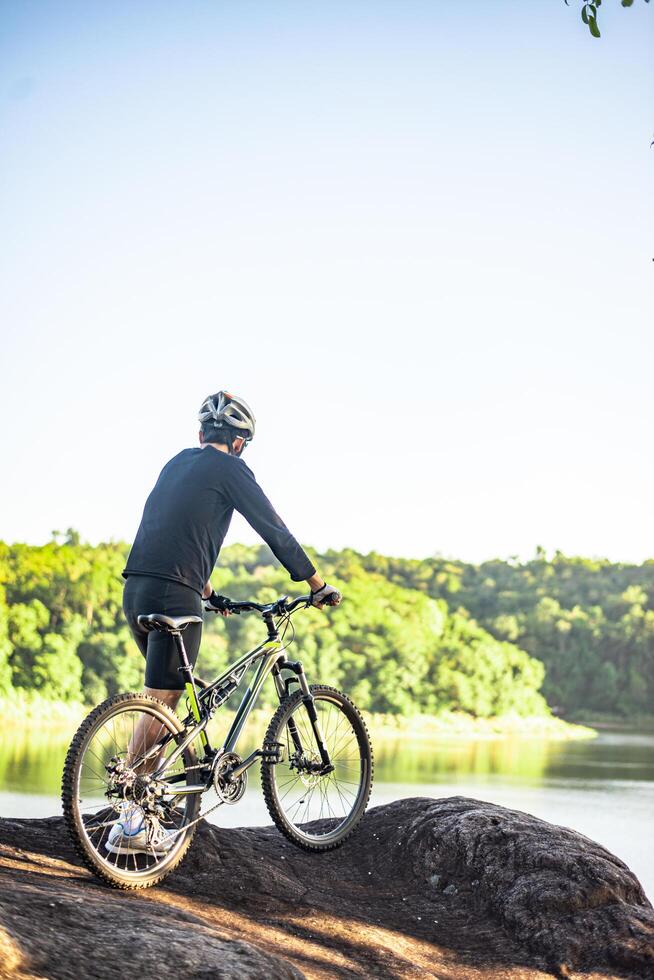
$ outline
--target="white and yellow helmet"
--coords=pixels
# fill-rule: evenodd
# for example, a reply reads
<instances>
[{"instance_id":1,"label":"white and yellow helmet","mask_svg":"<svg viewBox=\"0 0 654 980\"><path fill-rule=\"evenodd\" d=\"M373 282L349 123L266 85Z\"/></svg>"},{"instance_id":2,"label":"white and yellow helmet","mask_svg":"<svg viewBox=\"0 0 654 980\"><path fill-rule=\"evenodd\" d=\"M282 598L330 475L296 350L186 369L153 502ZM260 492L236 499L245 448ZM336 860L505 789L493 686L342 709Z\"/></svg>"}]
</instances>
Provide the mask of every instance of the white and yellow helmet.
<instances>
[{"instance_id":1,"label":"white and yellow helmet","mask_svg":"<svg viewBox=\"0 0 654 980\"><path fill-rule=\"evenodd\" d=\"M207 397L202 404L198 417L201 423L219 429L228 426L238 431L238 435L242 436L248 443L254 438L256 421L253 412L242 398L222 390Z\"/></svg>"}]
</instances>

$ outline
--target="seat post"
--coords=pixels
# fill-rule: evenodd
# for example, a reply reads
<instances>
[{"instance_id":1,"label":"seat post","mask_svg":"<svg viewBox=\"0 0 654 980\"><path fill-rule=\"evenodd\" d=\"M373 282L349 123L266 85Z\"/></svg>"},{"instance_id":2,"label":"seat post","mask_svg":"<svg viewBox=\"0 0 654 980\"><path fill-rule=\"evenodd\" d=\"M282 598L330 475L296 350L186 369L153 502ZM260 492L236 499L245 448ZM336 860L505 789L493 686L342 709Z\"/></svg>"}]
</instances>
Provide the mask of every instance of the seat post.
<instances>
[{"instance_id":1,"label":"seat post","mask_svg":"<svg viewBox=\"0 0 654 980\"><path fill-rule=\"evenodd\" d=\"M190 663L189 663L182 635L180 631L171 631L178 653L181 665L180 670L184 675L184 681L192 680L192 671Z\"/></svg>"},{"instance_id":2,"label":"seat post","mask_svg":"<svg viewBox=\"0 0 654 980\"><path fill-rule=\"evenodd\" d=\"M189 684L193 691L193 700L197 705L198 696L195 687L195 681L193 678L193 669L190 664L184 644L184 640L180 631L174 630L172 635L179 657L179 661L181 665L179 669L184 679L184 685L188 688Z\"/></svg>"},{"instance_id":3,"label":"seat post","mask_svg":"<svg viewBox=\"0 0 654 980\"><path fill-rule=\"evenodd\" d=\"M172 635L177 649L181 666L179 670L182 674L184 680L184 684L190 699L193 713L197 720L200 721L199 705L195 683L192 668L188 659L181 631L172 631Z\"/></svg>"},{"instance_id":4,"label":"seat post","mask_svg":"<svg viewBox=\"0 0 654 980\"><path fill-rule=\"evenodd\" d=\"M173 631L172 634L178 653L181 665L179 669L182 674L185 686L190 697L194 715L199 721L199 705L193 671L188 658L182 636L181 631Z\"/></svg>"},{"instance_id":5,"label":"seat post","mask_svg":"<svg viewBox=\"0 0 654 980\"><path fill-rule=\"evenodd\" d=\"M180 631L171 631L177 649L181 665L179 669L183 676L184 680L184 684L188 698L192 714L197 722L201 721L200 705L192 669L186 651L182 636ZM209 746L208 738L203 730L200 734L201 741L206 751Z\"/></svg>"}]
</instances>

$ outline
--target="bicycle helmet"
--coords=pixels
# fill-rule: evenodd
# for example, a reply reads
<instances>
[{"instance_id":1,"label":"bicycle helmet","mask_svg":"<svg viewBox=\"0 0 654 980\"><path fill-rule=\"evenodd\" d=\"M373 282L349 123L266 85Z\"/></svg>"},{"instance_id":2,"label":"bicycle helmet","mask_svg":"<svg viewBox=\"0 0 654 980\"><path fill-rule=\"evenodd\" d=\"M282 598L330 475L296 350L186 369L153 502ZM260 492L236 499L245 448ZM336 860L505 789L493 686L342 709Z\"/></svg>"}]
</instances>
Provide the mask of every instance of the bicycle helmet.
<instances>
[{"instance_id":1,"label":"bicycle helmet","mask_svg":"<svg viewBox=\"0 0 654 980\"><path fill-rule=\"evenodd\" d=\"M208 396L203 402L198 417L203 427L209 430L214 429L223 430L228 438L228 445L231 453L233 437L243 437L247 445L254 437L256 421L251 409L243 399L225 391L220 391L215 394Z\"/></svg>"}]
</instances>

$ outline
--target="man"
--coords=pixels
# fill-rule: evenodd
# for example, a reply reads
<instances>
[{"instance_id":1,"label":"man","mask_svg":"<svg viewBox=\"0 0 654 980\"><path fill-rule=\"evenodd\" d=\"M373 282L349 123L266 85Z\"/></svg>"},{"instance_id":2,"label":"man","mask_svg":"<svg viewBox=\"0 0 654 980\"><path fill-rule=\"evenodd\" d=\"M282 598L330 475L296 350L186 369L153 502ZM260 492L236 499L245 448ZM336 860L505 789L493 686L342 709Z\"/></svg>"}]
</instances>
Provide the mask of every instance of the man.
<instances>
[{"instance_id":1,"label":"man","mask_svg":"<svg viewBox=\"0 0 654 980\"><path fill-rule=\"evenodd\" d=\"M184 686L178 656L172 636L164 632L146 632L138 623L138 615L157 612L170 616L201 615L202 604L227 616L209 580L235 508L263 538L295 582L307 580L315 607L340 603L340 593L324 581L268 500L249 468L240 457L255 433L255 417L245 401L223 390L206 398L200 410L200 447L183 450L165 465L145 504L143 516L123 574L126 580L122 605L131 631L146 661L144 692L175 708ZM129 836L131 850L139 849L139 837L145 838L142 809L128 806L110 833L106 849L121 854L121 839ZM187 626L184 635L189 660L194 666L200 649L202 623ZM155 733L137 732L138 745L152 743Z\"/></svg>"}]
</instances>

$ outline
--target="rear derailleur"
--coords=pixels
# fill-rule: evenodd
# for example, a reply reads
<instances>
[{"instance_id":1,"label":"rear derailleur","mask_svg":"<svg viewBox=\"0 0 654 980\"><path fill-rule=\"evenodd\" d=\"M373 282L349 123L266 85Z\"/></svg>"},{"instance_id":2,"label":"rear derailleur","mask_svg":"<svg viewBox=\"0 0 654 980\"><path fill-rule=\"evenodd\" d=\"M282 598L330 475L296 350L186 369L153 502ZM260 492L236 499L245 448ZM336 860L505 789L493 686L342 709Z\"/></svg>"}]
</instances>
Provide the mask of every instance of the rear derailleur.
<instances>
[{"instance_id":1,"label":"rear derailleur","mask_svg":"<svg viewBox=\"0 0 654 980\"><path fill-rule=\"evenodd\" d=\"M157 817L165 817L167 808L163 797L170 790L165 783L148 774L138 774L122 758L113 757L105 768L110 776L106 794L110 800L115 799L114 806L123 801L129 801L139 806L147 813Z\"/></svg>"}]
</instances>

